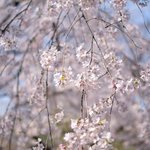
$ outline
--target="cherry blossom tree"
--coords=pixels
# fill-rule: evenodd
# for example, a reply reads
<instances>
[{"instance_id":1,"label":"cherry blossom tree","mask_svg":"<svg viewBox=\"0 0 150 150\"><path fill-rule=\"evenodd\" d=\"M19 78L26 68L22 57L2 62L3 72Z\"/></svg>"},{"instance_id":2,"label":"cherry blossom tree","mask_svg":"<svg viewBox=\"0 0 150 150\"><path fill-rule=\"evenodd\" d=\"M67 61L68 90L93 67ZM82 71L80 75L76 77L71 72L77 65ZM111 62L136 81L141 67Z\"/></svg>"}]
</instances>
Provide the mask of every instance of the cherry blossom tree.
<instances>
[{"instance_id":1,"label":"cherry blossom tree","mask_svg":"<svg viewBox=\"0 0 150 150\"><path fill-rule=\"evenodd\" d=\"M54 0L0 0L0 7L0 99L5 103L1 106L0 117L0 148L6 150L45 150L145 150L150 150L150 95L149 91L150 85L149 45L150 39L150 22L146 17L144 11L150 8L148 0ZM132 8L134 7L138 15L133 16ZM139 24L132 20L142 20Z\"/></svg>"}]
</instances>

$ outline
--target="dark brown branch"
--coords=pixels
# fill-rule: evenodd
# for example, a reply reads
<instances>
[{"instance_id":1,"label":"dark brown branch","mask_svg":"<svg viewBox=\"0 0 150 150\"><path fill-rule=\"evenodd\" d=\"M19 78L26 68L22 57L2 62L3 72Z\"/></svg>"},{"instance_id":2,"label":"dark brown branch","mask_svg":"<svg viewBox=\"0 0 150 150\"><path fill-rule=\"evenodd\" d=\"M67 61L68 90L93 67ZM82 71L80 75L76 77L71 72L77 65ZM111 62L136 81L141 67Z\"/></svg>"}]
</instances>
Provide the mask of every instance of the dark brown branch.
<instances>
[{"instance_id":1,"label":"dark brown branch","mask_svg":"<svg viewBox=\"0 0 150 150\"><path fill-rule=\"evenodd\" d=\"M26 54L28 53L29 47L31 43L31 41L30 41L26 50L24 54L20 63L20 66L17 73L17 79L16 77L17 82L16 80L17 83L16 88L16 100L15 111L15 115L13 121L12 129L11 129L10 133L9 142L8 140L9 150L13 149L12 148L12 140L16 124L17 115L20 102L19 91L19 86L20 78L19 80L20 76L20 75L22 71L23 65L25 58Z\"/></svg>"},{"instance_id":2,"label":"dark brown branch","mask_svg":"<svg viewBox=\"0 0 150 150\"><path fill-rule=\"evenodd\" d=\"M7 30L14 20L24 12L27 11L32 1L33 0L30 0L30 1L25 9L24 9L14 16L5 27L5 28L1 30L2 34L4 34Z\"/></svg>"},{"instance_id":3,"label":"dark brown branch","mask_svg":"<svg viewBox=\"0 0 150 150\"><path fill-rule=\"evenodd\" d=\"M48 70L46 70L46 84L45 82L46 86L45 84L46 87L45 91L46 90L45 92L46 104L45 108L46 106L47 116L49 129L49 135L51 142L51 148L52 150L54 146L53 143L53 139L51 126L50 115L48 104Z\"/></svg>"},{"instance_id":4,"label":"dark brown branch","mask_svg":"<svg viewBox=\"0 0 150 150\"><path fill-rule=\"evenodd\" d=\"M92 37L95 42L97 47L100 52L101 56L103 60L103 61L106 71L108 71L109 74L112 78L111 72L110 74L109 68L108 68L105 60L104 57L103 53L99 45L93 32L85 16L83 11L81 9L83 19L84 19L87 25L87 27L88 27Z\"/></svg>"},{"instance_id":5,"label":"dark brown branch","mask_svg":"<svg viewBox=\"0 0 150 150\"><path fill-rule=\"evenodd\" d=\"M150 30L149 30L147 25L145 19L144 15L139 5L138 4L137 2L136 5L140 11L141 15L142 13L143 22L144 20L144 25L149 34L150 34Z\"/></svg>"},{"instance_id":6,"label":"dark brown branch","mask_svg":"<svg viewBox=\"0 0 150 150\"><path fill-rule=\"evenodd\" d=\"M80 110L81 114L81 118L84 118L84 106L85 94L85 90L83 88L81 98L81 105Z\"/></svg>"}]
</instances>

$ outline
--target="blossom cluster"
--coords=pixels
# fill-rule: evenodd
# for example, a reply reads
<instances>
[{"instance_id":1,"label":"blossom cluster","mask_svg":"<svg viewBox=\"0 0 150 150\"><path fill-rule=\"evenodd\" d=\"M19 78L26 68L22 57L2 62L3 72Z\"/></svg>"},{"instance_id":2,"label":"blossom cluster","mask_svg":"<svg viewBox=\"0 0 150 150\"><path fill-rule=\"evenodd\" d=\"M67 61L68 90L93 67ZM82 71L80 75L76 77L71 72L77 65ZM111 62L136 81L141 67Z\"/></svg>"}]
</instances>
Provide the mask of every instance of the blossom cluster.
<instances>
[{"instance_id":1,"label":"blossom cluster","mask_svg":"<svg viewBox=\"0 0 150 150\"><path fill-rule=\"evenodd\" d=\"M150 94L149 89L150 85L149 42L149 33L148 22L144 16L142 7L148 5L147 0L77 0L33 0L21 0L14 3L14 0L4 1L0 1L0 13L5 14L0 16L0 98L7 103L0 106L6 111L0 113L0 148L6 149L27 150L32 147L33 150L53 149L68 150L118 150L122 149L145 150L150 150L150 140ZM128 5L132 3L141 15L143 22L140 26L132 21L132 14Z\"/></svg>"},{"instance_id":2,"label":"blossom cluster","mask_svg":"<svg viewBox=\"0 0 150 150\"><path fill-rule=\"evenodd\" d=\"M111 144L113 141L113 139L109 130L109 120L107 117L109 116L107 116L109 112L110 103L105 104L101 102L97 103L99 104L94 104L92 107L88 108L88 115L86 118L72 119L71 120L71 127L73 131L74 132L66 133L64 139L67 143L66 146L67 148L65 149L72 149L76 150L78 149L85 148L90 150L105 149L111 149Z\"/></svg>"}]
</instances>

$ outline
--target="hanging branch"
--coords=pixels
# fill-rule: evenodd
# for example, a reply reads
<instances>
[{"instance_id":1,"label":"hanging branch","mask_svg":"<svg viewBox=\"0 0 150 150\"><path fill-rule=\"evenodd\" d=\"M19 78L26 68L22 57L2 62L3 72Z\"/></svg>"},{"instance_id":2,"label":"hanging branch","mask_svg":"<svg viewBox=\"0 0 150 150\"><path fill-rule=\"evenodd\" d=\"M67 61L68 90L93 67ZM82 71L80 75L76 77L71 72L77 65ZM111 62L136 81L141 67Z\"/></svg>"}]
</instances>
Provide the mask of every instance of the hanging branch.
<instances>
[{"instance_id":1,"label":"hanging branch","mask_svg":"<svg viewBox=\"0 0 150 150\"><path fill-rule=\"evenodd\" d=\"M13 124L10 135L8 144L9 146L9 150L13 149L11 148L12 144L12 140L13 136L16 123L17 115L20 102L19 92L20 76L22 71L23 65L25 58L26 54L27 55L29 48L29 47L32 42L33 41L30 41L27 47L26 51L25 51L21 61L20 66L17 73L16 82L17 82L16 89L16 104L14 108L15 108L15 115L13 120Z\"/></svg>"},{"instance_id":2,"label":"hanging branch","mask_svg":"<svg viewBox=\"0 0 150 150\"><path fill-rule=\"evenodd\" d=\"M24 12L27 11L32 2L32 0L30 0L30 1L25 9L24 9L14 16L5 27L5 28L1 30L1 33L4 34L7 30L14 20Z\"/></svg>"},{"instance_id":3,"label":"hanging branch","mask_svg":"<svg viewBox=\"0 0 150 150\"><path fill-rule=\"evenodd\" d=\"M81 101L81 105L80 103L81 107L80 105L81 118L84 118L85 114L84 108L85 98L85 94L86 94L84 89L82 90Z\"/></svg>"},{"instance_id":4,"label":"hanging branch","mask_svg":"<svg viewBox=\"0 0 150 150\"><path fill-rule=\"evenodd\" d=\"M62 13L63 11L61 9L61 13L60 11L59 15L57 19L57 22L55 24L54 21L52 25L53 31L53 33L51 37L49 42L47 43L51 42L50 47L49 45L49 50L52 46L54 41L54 39L58 30L59 25L59 21Z\"/></svg>"},{"instance_id":5,"label":"hanging branch","mask_svg":"<svg viewBox=\"0 0 150 150\"><path fill-rule=\"evenodd\" d=\"M148 33L150 34L150 31L146 23L144 15L140 7L137 2L135 3L138 8L139 9L143 19L144 23L144 25Z\"/></svg>"},{"instance_id":6,"label":"hanging branch","mask_svg":"<svg viewBox=\"0 0 150 150\"><path fill-rule=\"evenodd\" d=\"M45 108L46 106L47 116L48 123L49 129L49 135L51 142L51 148L53 149L54 146L53 143L52 131L51 127L50 114L48 104L48 70L46 70L46 81L45 85L46 87L45 92L46 104Z\"/></svg>"},{"instance_id":7,"label":"hanging branch","mask_svg":"<svg viewBox=\"0 0 150 150\"><path fill-rule=\"evenodd\" d=\"M95 37L95 35L94 35L92 30L88 22L88 21L85 16L83 11L81 9L83 19L84 19L90 32L92 37L96 44L98 49L100 52L101 56L103 60L103 61L106 71L108 71L108 72L110 76L111 78L112 76L110 72L108 67L107 66L106 62L104 58L104 56L100 47Z\"/></svg>"},{"instance_id":8,"label":"hanging branch","mask_svg":"<svg viewBox=\"0 0 150 150\"><path fill-rule=\"evenodd\" d=\"M80 13L80 10L79 10L74 18L72 23L69 28L67 34L66 32L65 41L67 39L71 31L77 22L81 20L80 19L83 17L78 15L80 14L78 13ZM77 18L77 20L75 19L79 16L78 20Z\"/></svg>"},{"instance_id":9,"label":"hanging branch","mask_svg":"<svg viewBox=\"0 0 150 150\"><path fill-rule=\"evenodd\" d=\"M13 123L10 135L9 140L9 145L8 143L9 147L9 150L13 149L12 148L12 140L15 127L16 123L18 108L20 99L19 94L19 82L20 80L19 79L21 71L20 69L17 76L17 80L16 83L17 81L16 90L16 102L15 111L15 115L13 121Z\"/></svg>"}]
</instances>

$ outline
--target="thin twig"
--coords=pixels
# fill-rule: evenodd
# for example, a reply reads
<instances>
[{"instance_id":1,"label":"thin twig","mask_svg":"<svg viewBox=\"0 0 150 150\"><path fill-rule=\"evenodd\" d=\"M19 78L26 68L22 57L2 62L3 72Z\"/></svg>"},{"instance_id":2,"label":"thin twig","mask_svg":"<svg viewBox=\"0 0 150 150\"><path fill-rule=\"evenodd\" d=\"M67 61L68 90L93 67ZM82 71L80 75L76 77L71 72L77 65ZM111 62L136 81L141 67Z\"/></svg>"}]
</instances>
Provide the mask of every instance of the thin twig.
<instances>
[{"instance_id":1,"label":"thin twig","mask_svg":"<svg viewBox=\"0 0 150 150\"><path fill-rule=\"evenodd\" d=\"M147 25L145 19L144 15L139 5L138 4L137 2L136 5L140 11L141 15L142 13L143 22L144 20L144 25L149 34L150 34L150 30L149 30Z\"/></svg>"}]
</instances>

